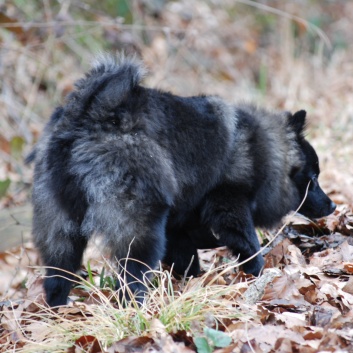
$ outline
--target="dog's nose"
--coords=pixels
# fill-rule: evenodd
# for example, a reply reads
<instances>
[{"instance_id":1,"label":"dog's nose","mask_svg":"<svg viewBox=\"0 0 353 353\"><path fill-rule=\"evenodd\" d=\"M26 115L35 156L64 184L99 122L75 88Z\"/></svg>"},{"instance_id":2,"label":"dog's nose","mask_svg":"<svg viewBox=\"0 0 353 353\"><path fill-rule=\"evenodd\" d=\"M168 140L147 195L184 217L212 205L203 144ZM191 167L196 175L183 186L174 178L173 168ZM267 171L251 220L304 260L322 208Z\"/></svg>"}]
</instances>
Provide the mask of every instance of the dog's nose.
<instances>
[{"instance_id":1,"label":"dog's nose","mask_svg":"<svg viewBox=\"0 0 353 353\"><path fill-rule=\"evenodd\" d=\"M331 213L334 212L337 206L332 200L330 204Z\"/></svg>"}]
</instances>

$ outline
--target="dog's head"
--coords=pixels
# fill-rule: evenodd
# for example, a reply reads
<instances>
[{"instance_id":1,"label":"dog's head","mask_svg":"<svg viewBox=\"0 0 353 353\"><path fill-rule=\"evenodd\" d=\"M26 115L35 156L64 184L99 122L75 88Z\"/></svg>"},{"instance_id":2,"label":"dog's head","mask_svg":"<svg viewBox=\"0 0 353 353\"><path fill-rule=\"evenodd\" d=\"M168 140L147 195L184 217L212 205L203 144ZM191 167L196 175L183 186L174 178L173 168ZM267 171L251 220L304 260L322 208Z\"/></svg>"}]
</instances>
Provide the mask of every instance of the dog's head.
<instances>
[{"instance_id":1,"label":"dog's head","mask_svg":"<svg viewBox=\"0 0 353 353\"><path fill-rule=\"evenodd\" d=\"M298 212L309 218L320 218L329 215L336 209L336 205L324 192L321 188L318 181L320 170L318 157L314 149L304 136L306 112L302 110L294 114L290 119L290 123L295 131L302 158L302 162L300 166L295 166L292 168L290 176L298 191L301 201L305 199Z\"/></svg>"}]
</instances>

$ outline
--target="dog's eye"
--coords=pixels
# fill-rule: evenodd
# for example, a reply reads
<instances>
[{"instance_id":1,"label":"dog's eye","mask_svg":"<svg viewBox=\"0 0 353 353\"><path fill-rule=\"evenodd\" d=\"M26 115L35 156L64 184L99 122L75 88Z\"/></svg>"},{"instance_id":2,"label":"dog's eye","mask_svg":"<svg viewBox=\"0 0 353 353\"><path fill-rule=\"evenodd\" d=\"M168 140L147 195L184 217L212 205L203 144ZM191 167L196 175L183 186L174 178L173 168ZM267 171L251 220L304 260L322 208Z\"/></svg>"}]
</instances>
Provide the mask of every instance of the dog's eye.
<instances>
[{"instance_id":1,"label":"dog's eye","mask_svg":"<svg viewBox=\"0 0 353 353\"><path fill-rule=\"evenodd\" d=\"M310 182L310 189L313 189L317 187L318 185L318 180L317 175L315 175L311 177Z\"/></svg>"},{"instance_id":2,"label":"dog's eye","mask_svg":"<svg viewBox=\"0 0 353 353\"><path fill-rule=\"evenodd\" d=\"M317 184L318 183L318 179L317 175L314 175L311 179L311 180L313 184Z\"/></svg>"}]
</instances>

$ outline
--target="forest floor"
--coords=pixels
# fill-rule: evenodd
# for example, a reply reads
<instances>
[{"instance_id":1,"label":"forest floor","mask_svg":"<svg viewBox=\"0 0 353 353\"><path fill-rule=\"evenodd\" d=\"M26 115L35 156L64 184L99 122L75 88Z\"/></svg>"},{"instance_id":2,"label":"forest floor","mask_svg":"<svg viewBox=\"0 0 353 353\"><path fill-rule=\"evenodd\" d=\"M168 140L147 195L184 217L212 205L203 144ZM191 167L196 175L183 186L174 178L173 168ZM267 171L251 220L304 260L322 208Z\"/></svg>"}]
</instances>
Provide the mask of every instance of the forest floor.
<instances>
[{"instance_id":1,"label":"forest floor","mask_svg":"<svg viewBox=\"0 0 353 353\"><path fill-rule=\"evenodd\" d=\"M50 0L27 2L6 0L0 8L0 115L0 324L0 352L199 352L274 352L278 353L353 352L353 60L353 2L312 1L301 7L298 2L266 1L197 1L110 1L97 5L93 0L65 2ZM140 307L135 302L123 307L112 287L114 270L93 243L87 253L68 306L52 310L45 305L42 288L43 272L30 237L32 167L24 165L23 158L31 150L52 110L72 90L74 81L84 75L95 52L104 51L123 51L141 56L150 71L144 85L169 90L179 95L217 94L229 102L251 101L271 109L308 110L308 137L320 156L320 184L338 206L334 214L314 222L298 216L288 216L279 230L258 231L263 242L266 265L262 276L258 278L244 274L224 248L200 251L204 274L194 279L177 279L165 268L155 270L149 293Z\"/></svg>"}]
</instances>

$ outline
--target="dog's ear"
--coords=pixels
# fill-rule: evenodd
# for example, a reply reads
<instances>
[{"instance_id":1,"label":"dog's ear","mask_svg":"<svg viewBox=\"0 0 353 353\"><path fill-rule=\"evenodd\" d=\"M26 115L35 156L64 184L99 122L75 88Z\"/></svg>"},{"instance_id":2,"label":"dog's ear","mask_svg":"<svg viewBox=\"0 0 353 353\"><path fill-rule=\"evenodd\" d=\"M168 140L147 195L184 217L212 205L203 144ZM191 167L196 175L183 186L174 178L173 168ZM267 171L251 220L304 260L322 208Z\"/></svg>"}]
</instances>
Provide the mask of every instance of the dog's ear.
<instances>
[{"instance_id":1,"label":"dog's ear","mask_svg":"<svg viewBox=\"0 0 353 353\"><path fill-rule=\"evenodd\" d=\"M298 111L292 116L288 118L289 123L293 128L295 132L296 132L298 136L302 136L305 129L306 123L306 112L305 110L302 110Z\"/></svg>"}]
</instances>

